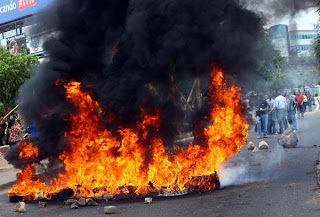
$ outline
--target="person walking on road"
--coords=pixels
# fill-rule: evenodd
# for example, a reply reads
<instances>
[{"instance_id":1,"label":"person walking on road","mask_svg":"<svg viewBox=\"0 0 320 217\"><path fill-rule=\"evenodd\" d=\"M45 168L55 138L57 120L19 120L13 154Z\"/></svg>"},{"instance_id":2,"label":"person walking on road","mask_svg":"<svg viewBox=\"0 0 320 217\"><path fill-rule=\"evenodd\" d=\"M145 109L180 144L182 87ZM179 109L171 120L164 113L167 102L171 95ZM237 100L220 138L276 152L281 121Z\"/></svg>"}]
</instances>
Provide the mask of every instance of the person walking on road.
<instances>
[{"instance_id":1,"label":"person walking on road","mask_svg":"<svg viewBox=\"0 0 320 217\"><path fill-rule=\"evenodd\" d=\"M319 107L320 101L318 95L319 94L315 94L314 100L315 102L315 107L316 105L315 111L319 111Z\"/></svg>"},{"instance_id":2,"label":"person walking on road","mask_svg":"<svg viewBox=\"0 0 320 217\"><path fill-rule=\"evenodd\" d=\"M260 95L256 102L256 115L257 131L259 135L258 139L259 138L267 138L268 117L269 103L265 100L268 99L268 96L264 96L264 98L262 98L262 95ZM261 130L262 126L263 124L263 129L262 129ZM262 135L262 130L263 130L263 136Z\"/></svg>"},{"instance_id":3,"label":"person walking on road","mask_svg":"<svg viewBox=\"0 0 320 217\"><path fill-rule=\"evenodd\" d=\"M304 115L303 102L304 97L303 96L300 92L298 89L295 99L298 104L297 110L298 112L298 120L301 116L303 119Z\"/></svg>"},{"instance_id":4,"label":"person walking on road","mask_svg":"<svg viewBox=\"0 0 320 217\"><path fill-rule=\"evenodd\" d=\"M312 112L313 97L310 93L311 92L307 91L306 96L307 96L307 100L308 112Z\"/></svg>"},{"instance_id":5,"label":"person walking on road","mask_svg":"<svg viewBox=\"0 0 320 217\"><path fill-rule=\"evenodd\" d=\"M297 105L298 105L295 99L295 95L293 95L287 94L287 119L290 125L290 129L294 131L292 132L297 132L297 126L296 117L295 117Z\"/></svg>"},{"instance_id":6,"label":"person walking on road","mask_svg":"<svg viewBox=\"0 0 320 217\"><path fill-rule=\"evenodd\" d=\"M278 95L275 100L275 104L277 117L279 125L279 133L281 134L285 131L287 127L286 121L286 117L287 109L286 111L287 103L286 99L281 93L280 95L280 91L278 91Z\"/></svg>"}]
</instances>

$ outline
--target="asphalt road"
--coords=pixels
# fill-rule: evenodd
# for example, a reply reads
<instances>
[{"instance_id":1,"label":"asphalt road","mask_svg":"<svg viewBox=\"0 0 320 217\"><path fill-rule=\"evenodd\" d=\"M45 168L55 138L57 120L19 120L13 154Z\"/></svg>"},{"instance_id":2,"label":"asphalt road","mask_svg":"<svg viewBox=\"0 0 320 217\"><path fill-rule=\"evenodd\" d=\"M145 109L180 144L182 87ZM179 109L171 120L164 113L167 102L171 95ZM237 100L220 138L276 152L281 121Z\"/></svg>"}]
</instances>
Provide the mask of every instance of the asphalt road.
<instances>
[{"instance_id":1,"label":"asphalt road","mask_svg":"<svg viewBox=\"0 0 320 217\"><path fill-rule=\"evenodd\" d=\"M253 153L244 147L221 167L220 171L222 188L211 192L199 193L177 197L155 198L152 204L144 204L144 198L137 199L105 202L95 207L81 207L75 211L63 206L61 201L48 201L48 207L39 209L36 202L27 202L27 212L22 214L12 211L14 204L9 202L6 194L0 194L0 216L24 216L41 217L45 216L52 217L57 216L61 217L68 216L86 217L91 216L104 216L103 207L107 205L113 205L117 206L117 212L114 216L146 217L159 216L181 216L185 217L192 216L235 217L313 217L320 216L320 191L317 185L315 170L315 161L319 159L320 143L320 113L315 114L307 114L304 119L298 120L298 132L299 144L297 148L291 149L284 149L277 144L278 135L274 135L264 139L270 146L269 150ZM247 141L253 141L256 145L262 139L256 139L256 134L251 130Z\"/></svg>"}]
</instances>

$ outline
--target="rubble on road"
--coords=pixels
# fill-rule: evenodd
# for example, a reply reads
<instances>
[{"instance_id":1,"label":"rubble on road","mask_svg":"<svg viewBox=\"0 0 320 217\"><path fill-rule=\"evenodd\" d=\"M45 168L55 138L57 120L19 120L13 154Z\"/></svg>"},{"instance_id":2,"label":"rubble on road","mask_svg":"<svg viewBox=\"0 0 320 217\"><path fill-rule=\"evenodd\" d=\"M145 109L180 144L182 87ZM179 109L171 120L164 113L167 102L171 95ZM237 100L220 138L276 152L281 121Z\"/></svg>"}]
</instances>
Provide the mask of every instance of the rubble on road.
<instances>
[{"instance_id":1,"label":"rubble on road","mask_svg":"<svg viewBox=\"0 0 320 217\"><path fill-rule=\"evenodd\" d=\"M69 206L75 203L77 203L77 200L75 199L69 199L65 201L64 200L64 204L65 206Z\"/></svg>"},{"instance_id":2,"label":"rubble on road","mask_svg":"<svg viewBox=\"0 0 320 217\"><path fill-rule=\"evenodd\" d=\"M253 142L251 141L250 141L247 146L248 151L249 150L253 150L254 148L255 147Z\"/></svg>"},{"instance_id":3,"label":"rubble on road","mask_svg":"<svg viewBox=\"0 0 320 217\"><path fill-rule=\"evenodd\" d=\"M25 203L23 202L18 202L15 206L14 211L16 212L25 213L26 211Z\"/></svg>"},{"instance_id":4,"label":"rubble on road","mask_svg":"<svg viewBox=\"0 0 320 217\"><path fill-rule=\"evenodd\" d=\"M113 199L114 195L113 195L109 193L108 193L104 195L103 198L105 201L109 201Z\"/></svg>"},{"instance_id":5,"label":"rubble on road","mask_svg":"<svg viewBox=\"0 0 320 217\"><path fill-rule=\"evenodd\" d=\"M151 197L147 197L146 199L145 197L145 203L147 204L151 204L152 202L152 198Z\"/></svg>"},{"instance_id":6,"label":"rubble on road","mask_svg":"<svg viewBox=\"0 0 320 217\"><path fill-rule=\"evenodd\" d=\"M296 134L290 129L289 129L285 131L278 140L278 143L285 148L295 148L298 144L298 139Z\"/></svg>"},{"instance_id":7,"label":"rubble on road","mask_svg":"<svg viewBox=\"0 0 320 217\"><path fill-rule=\"evenodd\" d=\"M98 204L96 201L91 198L87 198L89 199L86 199L86 204L89 206L97 206Z\"/></svg>"},{"instance_id":8,"label":"rubble on road","mask_svg":"<svg viewBox=\"0 0 320 217\"><path fill-rule=\"evenodd\" d=\"M259 142L259 149L269 149L269 147L267 143L263 140L264 141Z\"/></svg>"},{"instance_id":9,"label":"rubble on road","mask_svg":"<svg viewBox=\"0 0 320 217\"><path fill-rule=\"evenodd\" d=\"M43 208L47 206L47 202L45 202L39 201L38 203L38 207L41 208Z\"/></svg>"},{"instance_id":10,"label":"rubble on road","mask_svg":"<svg viewBox=\"0 0 320 217\"><path fill-rule=\"evenodd\" d=\"M259 151L260 150L256 147L255 146L252 152L254 152L254 153Z\"/></svg>"},{"instance_id":11,"label":"rubble on road","mask_svg":"<svg viewBox=\"0 0 320 217\"><path fill-rule=\"evenodd\" d=\"M78 201L77 201L80 206L84 206L88 203L86 203L86 199L82 197L81 198L80 197Z\"/></svg>"},{"instance_id":12,"label":"rubble on road","mask_svg":"<svg viewBox=\"0 0 320 217\"><path fill-rule=\"evenodd\" d=\"M316 161L316 169L317 183L320 188L320 157L319 160Z\"/></svg>"},{"instance_id":13,"label":"rubble on road","mask_svg":"<svg viewBox=\"0 0 320 217\"><path fill-rule=\"evenodd\" d=\"M73 209L78 209L78 207L79 207L77 202L72 204L71 204L70 208Z\"/></svg>"},{"instance_id":14,"label":"rubble on road","mask_svg":"<svg viewBox=\"0 0 320 217\"><path fill-rule=\"evenodd\" d=\"M104 209L104 213L107 214L112 214L116 213L116 207L114 206L105 206Z\"/></svg>"},{"instance_id":15,"label":"rubble on road","mask_svg":"<svg viewBox=\"0 0 320 217\"><path fill-rule=\"evenodd\" d=\"M93 198L91 198L91 199L99 203L103 202L104 201L103 196L97 196ZM87 200L90 199L89 197Z\"/></svg>"}]
</instances>

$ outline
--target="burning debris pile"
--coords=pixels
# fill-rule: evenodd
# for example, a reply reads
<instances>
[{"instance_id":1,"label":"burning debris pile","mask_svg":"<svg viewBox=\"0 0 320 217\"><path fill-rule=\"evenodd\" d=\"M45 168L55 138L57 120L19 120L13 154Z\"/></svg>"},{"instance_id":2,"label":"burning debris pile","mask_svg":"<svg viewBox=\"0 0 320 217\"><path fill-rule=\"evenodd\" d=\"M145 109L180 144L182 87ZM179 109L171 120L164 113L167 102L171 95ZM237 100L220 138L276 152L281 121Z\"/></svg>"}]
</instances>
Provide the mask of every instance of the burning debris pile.
<instances>
[{"instance_id":1,"label":"burning debris pile","mask_svg":"<svg viewBox=\"0 0 320 217\"><path fill-rule=\"evenodd\" d=\"M234 85L234 76L240 81L247 80L248 71L256 66L257 40L264 35L260 20L256 15L240 6L233 0L204 1L184 0L166 0L162 1L144 0L95 1L57 0L48 11L43 12L39 20L43 28L57 32L57 37L49 39L44 46L49 58L40 68L38 74L27 82L21 90L20 96L24 101L19 110L27 123L36 123L39 134L19 144L6 153L6 160L22 170L17 174L18 181L9 192L9 196L18 195L30 200L40 197L48 199L64 189L72 189L73 196L92 197L107 194L146 194L153 192L188 190L213 190L219 178L217 172L219 165L238 151L245 142L247 135L247 125L244 119L239 88ZM193 114L193 134L195 138L186 148L174 145L183 113L179 99L173 88L174 81L188 79L198 77L211 81L207 88L207 99L201 109Z\"/></svg>"}]
</instances>

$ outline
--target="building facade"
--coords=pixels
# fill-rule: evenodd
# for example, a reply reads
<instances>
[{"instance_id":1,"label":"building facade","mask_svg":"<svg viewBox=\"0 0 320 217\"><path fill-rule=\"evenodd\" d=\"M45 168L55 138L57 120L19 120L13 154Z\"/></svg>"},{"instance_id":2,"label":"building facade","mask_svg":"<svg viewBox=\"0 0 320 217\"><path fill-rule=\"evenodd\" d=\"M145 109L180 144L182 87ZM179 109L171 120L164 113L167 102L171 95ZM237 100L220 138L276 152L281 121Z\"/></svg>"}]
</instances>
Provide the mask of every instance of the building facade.
<instances>
[{"instance_id":1,"label":"building facade","mask_svg":"<svg viewBox=\"0 0 320 217\"><path fill-rule=\"evenodd\" d=\"M289 51L290 47L289 40L288 27L287 25L279 24L280 25L275 25L269 28L269 35L270 39L274 42L276 49L278 49L280 52L282 56L287 57L289 56Z\"/></svg>"},{"instance_id":2,"label":"building facade","mask_svg":"<svg viewBox=\"0 0 320 217\"><path fill-rule=\"evenodd\" d=\"M43 9L50 6L53 0L0 0L0 45L9 49L12 54L15 54L16 48L21 46L23 44L25 45L28 52L32 55L36 55L40 57L44 54L42 47L42 43L44 35L40 33L34 34L33 27L35 27L36 23L35 15Z\"/></svg>"},{"instance_id":3,"label":"building facade","mask_svg":"<svg viewBox=\"0 0 320 217\"><path fill-rule=\"evenodd\" d=\"M289 26L290 49L298 53L298 55L304 55L309 56L312 54L313 50L313 45L314 41L317 36L317 33L314 26L303 25L299 25L295 24Z\"/></svg>"}]
</instances>

